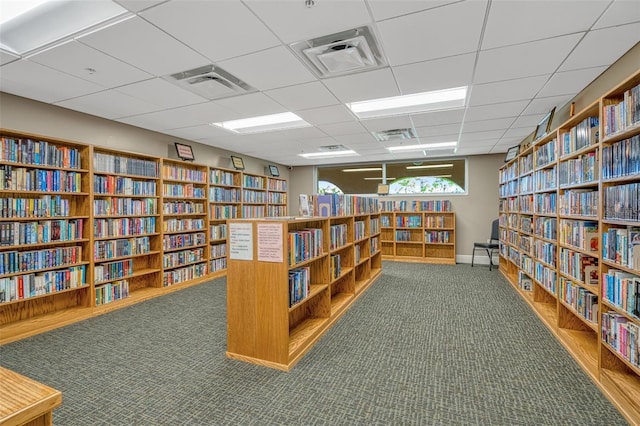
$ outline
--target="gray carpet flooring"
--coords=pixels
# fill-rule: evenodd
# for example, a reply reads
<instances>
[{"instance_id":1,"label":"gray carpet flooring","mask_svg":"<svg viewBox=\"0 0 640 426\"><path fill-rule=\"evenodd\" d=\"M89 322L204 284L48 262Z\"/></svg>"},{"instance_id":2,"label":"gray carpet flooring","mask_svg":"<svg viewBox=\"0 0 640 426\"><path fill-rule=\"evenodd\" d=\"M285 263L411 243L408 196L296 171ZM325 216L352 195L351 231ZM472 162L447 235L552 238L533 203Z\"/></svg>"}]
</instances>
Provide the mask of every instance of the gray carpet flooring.
<instances>
[{"instance_id":1,"label":"gray carpet flooring","mask_svg":"<svg viewBox=\"0 0 640 426\"><path fill-rule=\"evenodd\" d=\"M226 359L225 282L224 278L0 347L0 364L63 391L63 405L54 412L55 425L516 425L624 425L625 421L497 271L466 265L448 266L384 262L382 276L288 373Z\"/></svg>"}]
</instances>

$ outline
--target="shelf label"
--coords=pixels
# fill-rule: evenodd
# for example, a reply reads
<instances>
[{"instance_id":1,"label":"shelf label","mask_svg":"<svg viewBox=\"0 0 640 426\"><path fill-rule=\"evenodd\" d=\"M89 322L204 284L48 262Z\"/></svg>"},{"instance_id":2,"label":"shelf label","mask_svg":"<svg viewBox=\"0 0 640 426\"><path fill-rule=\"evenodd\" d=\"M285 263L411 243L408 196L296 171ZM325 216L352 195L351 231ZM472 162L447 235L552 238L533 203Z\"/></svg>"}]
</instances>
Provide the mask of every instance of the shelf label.
<instances>
[{"instance_id":1,"label":"shelf label","mask_svg":"<svg viewBox=\"0 0 640 426\"><path fill-rule=\"evenodd\" d=\"M229 223L229 259L238 260L253 260L253 240L252 223Z\"/></svg>"},{"instance_id":2,"label":"shelf label","mask_svg":"<svg viewBox=\"0 0 640 426\"><path fill-rule=\"evenodd\" d=\"M283 262L283 223L259 223L257 232L258 240L258 261L271 262L275 262L279 263Z\"/></svg>"}]
</instances>

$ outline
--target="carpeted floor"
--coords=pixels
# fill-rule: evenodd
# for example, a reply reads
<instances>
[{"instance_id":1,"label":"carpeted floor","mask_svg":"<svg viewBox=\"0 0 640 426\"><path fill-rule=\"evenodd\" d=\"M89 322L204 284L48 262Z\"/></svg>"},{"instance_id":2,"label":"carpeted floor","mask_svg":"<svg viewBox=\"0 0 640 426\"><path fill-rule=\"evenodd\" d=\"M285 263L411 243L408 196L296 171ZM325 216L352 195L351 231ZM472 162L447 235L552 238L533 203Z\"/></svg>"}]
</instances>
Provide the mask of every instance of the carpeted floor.
<instances>
[{"instance_id":1,"label":"carpeted floor","mask_svg":"<svg viewBox=\"0 0 640 426\"><path fill-rule=\"evenodd\" d=\"M54 412L54 425L455 425L625 425L625 421L501 276L485 267L447 266L384 262L382 276L289 373L226 359L225 279L220 279L34 337L0 347L0 364L63 391L63 405Z\"/></svg>"}]
</instances>

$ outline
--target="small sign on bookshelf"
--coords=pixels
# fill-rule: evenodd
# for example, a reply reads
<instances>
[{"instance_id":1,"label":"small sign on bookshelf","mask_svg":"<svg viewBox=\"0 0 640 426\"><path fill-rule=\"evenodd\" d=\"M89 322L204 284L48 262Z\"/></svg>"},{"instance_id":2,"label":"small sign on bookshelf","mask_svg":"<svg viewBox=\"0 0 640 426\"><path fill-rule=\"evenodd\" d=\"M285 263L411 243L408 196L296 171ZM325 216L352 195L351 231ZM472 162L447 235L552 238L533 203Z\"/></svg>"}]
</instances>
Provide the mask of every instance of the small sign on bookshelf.
<instances>
[{"instance_id":1,"label":"small sign on bookshelf","mask_svg":"<svg viewBox=\"0 0 640 426\"><path fill-rule=\"evenodd\" d=\"M175 141L175 146L177 155L181 160L188 161L194 161L195 158L194 155L192 147L189 145L176 142Z\"/></svg>"}]
</instances>

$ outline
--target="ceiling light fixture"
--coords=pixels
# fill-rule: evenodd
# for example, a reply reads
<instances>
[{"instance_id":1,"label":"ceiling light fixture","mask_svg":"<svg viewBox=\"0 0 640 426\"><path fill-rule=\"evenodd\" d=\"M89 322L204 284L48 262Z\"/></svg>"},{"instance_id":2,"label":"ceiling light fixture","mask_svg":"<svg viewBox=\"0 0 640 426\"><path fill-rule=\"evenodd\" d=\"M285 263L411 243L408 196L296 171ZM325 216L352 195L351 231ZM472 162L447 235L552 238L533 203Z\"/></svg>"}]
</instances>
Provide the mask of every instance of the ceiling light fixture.
<instances>
[{"instance_id":1,"label":"ceiling light fixture","mask_svg":"<svg viewBox=\"0 0 640 426\"><path fill-rule=\"evenodd\" d=\"M348 103L345 104L356 116L362 119L398 115L417 113L441 110L460 108L464 107L467 93L467 86L453 88L393 97L384 98Z\"/></svg>"},{"instance_id":2,"label":"ceiling light fixture","mask_svg":"<svg viewBox=\"0 0 640 426\"><path fill-rule=\"evenodd\" d=\"M409 145L404 145L392 146L385 148L391 152L402 151L416 151L434 149L441 149L452 148L456 146L458 142L452 141L454 142L447 142L427 144Z\"/></svg>"},{"instance_id":3,"label":"ceiling light fixture","mask_svg":"<svg viewBox=\"0 0 640 426\"><path fill-rule=\"evenodd\" d=\"M380 167L372 167L368 168L359 168L347 169L343 169L342 172L361 172L378 171L382 171L382 168Z\"/></svg>"},{"instance_id":4,"label":"ceiling light fixture","mask_svg":"<svg viewBox=\"0 0 640 426\"><path fill-rule=\"evenodd\" d=\"M441 164L421 165L408 166L405 168L409 170L416 169L423 169L444 168L450 168L454 166L451 162L447 164Z\"/></svg>"},{"instance_id":5,"label":"ceiling light fixture","mask_svg":"<svg viewBox=\"0 0 640 426\"><path fill-rule=\"evenodd\" d=\"M453 176L450 174L445 174L443 175L430 175L425 177L440 178L449 178Z\"/></svg>"},{"instance_id":6,"label":"ceiling light fixture","mask_svg":"<svg viewBox=\"0 0 640 426\"><path fill-rule=\"evenodd\" d=\"M341 156L358 155L355 151L351 150L342 150L340 151L333 151L321 152L309 153L297 154L300 156L307 158L324 158L337 156Z\"/></svg>"},{"instance_id":7,"label":"ceiling light fixture","mask_svg":"<svg viewBox=\"0 0 640 426\"><path fill-rule=\"evenodd\" d=\"M380 177L365 177L364 180L381 180L384 178ZM397 178L393 177L387 177L386 179L387 181L391 180L395 180Z\"/></svg>"},{"instance_id":8,"label":"ceiling light fixture","mask_svg":"<svg viewBox=\"0 0 640 426\"><path fill-rule=\"evenodd\" d=\"M211 123L211 125L216 126L235 133L242 134L255 133L306 127L312 126L295 114L290 112L282 113L235 120L216 123Z\"/></svg>"}]
</instances>

